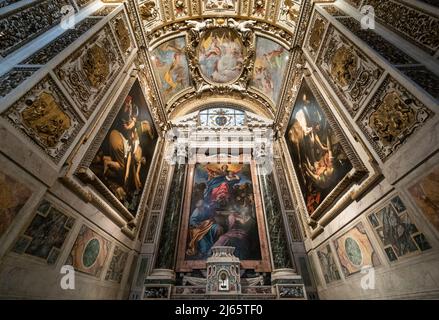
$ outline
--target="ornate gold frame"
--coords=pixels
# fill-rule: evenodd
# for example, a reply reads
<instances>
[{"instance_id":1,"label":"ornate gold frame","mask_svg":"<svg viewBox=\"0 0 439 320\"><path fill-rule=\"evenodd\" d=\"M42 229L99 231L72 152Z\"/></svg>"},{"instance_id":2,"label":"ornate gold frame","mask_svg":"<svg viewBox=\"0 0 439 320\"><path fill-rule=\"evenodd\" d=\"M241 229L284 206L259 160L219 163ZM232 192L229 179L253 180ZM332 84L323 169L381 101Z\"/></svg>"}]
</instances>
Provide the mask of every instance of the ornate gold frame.
<instances>
[{"instance_id":1,"label":"ornate gold frame","mask_svg":"<svg viewBox=\"0 0 439 320\"><path fill-rule=\"evenodd\" d=\"M359 183L369 172L363 163L341 128L330 108L315 85L311 78L303 77L300 86L301 86L304 81L308 86L315 97L325 115L330 126L336 136L340 140L341 145L353 167L350 172L346 174L343 178L321 203L314 212L310 216L305 205L303 209L308 215L311 226L316 225L317 220L319 220L341 195L346 191L355 183ZM300 195L302 203L304 201L304 197L299 187L297 191ZM297 101L297 96L293 103L293 107L291 112L290 119ZM290 154L289 156L292 163L291 156Z\"/></svg>"},{"instance_id":2,"label":"ornate gold frame","mask_svg":"<svg viewBox=\"0 0 439 320\"><path fill-rule=\"evenodd\" d=\"M219 155L202 159L197 158L195 162L223 162L227 163L234 162L245 163L250 164L251 174L255 203L255 209L256 213L261 254L261 260L241 260L241 267L244 269L253 269L258 272L271 272L271 263L267 238L265 217L263 210L259 184L257 176L257 170L255 160L248 161L241 156L234 158L229 156ZM185 260L185 252L187 240L189 218L191 206L192 189L195 169L195 164L193 163L188 165L188 174L186 180L186 195L184 200L182 218L180 226L180 230L178 248L176 270L178 272L189 272L195 269L206 269L206 261L199 260L195 261L191 261Z\"/></svg>"},{"instance_id":3,"label":"ornate gold frame","mask_svg":"<svg viewBox=\"0 0 439 320\"><path fill-rule=\"evenodd\" d=\"M197 94L206 91L213 91L217 88L220 90L236 90L242 92L246 90L251 77L251 73L253 69L255 50L254 44L255 36L253 26L256 22L252 20L247 20L242 22L238 22L232 18L221 18L213 19L209 18L201 22L189 20L185 21L189 27L186 38L187 44L186 50L190 73L196 89ZM222 28L227 28L235 32L240 36L243 47L244 59L243 67L239 77L226 83L215 83L205 77L200 69L198 56L200 43L204 36L216 29Z\"/></svg>"},{"instance_id":4,"label":"ornate gold frame","mask_svg":"<svg viewBox=\"0 0 439 320\"><path fill-rule=\"evenodd\" d=\"M106 118L99 131L94 138L73 174L86 184L94 187L121 215L127 222L133 226L137 224L137 220L140 216L140 213L144 211L146 204L146 197L145 197L151 177L151 169L154 164L154 156L151 162L151 166L146 180L144 186L138 207L136 216L132 215L107 187L89 168L90 165L103 142L110 128L123 105L123 102L136 81L142 82L140 80L137 76L135 77L130 77L124 87ZM160 132L155 123L153 123L157 132ZM160 143L160 141L156 142L155 151ZM152 115L148 107L148 112ZM145 102L147 100L144 94Z\"/></svg>"}]
</instances>

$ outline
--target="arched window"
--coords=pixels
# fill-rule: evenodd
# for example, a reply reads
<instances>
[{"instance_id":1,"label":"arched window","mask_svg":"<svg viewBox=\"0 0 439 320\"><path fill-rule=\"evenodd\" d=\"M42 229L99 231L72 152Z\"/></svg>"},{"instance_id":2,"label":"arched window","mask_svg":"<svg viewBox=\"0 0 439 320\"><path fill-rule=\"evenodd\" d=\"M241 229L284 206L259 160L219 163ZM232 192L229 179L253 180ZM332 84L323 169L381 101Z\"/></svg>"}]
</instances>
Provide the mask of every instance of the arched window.
<instances>
[{"instance_id":1,"label":"arched window","mask_svg":"<svg viewBox=\"0 0 439 320\"><path fill-rule=\"evenodd\" d=\"M200 111L199 116L199 125L202 126L216 127L235 126L241 126L245 125L245 112L232 108L211 108Z\"/></svg>"}]
</instances>

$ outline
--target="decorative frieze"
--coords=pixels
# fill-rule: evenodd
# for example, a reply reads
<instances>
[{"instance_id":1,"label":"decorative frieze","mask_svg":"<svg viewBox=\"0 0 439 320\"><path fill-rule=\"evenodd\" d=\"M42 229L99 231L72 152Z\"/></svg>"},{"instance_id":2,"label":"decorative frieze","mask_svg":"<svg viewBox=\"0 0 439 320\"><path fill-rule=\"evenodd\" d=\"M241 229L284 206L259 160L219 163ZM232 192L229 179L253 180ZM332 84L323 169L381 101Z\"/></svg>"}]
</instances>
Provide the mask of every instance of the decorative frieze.
<instances>
[{"instance_id":1,"label":"decorative frieze","mask_svg":"<svg viewBox=\"0 0 439 320\"><path fill-rule=\"evenodd\" d=\"M145 237L144 243L149 244L154 243L156 232L158 226L160 214L160 212L152 212L148 222L148 226Z\"/></svg>"},{"instance_id":2,"label":"decorative frieze","mask_svg":"<svg viewBox=\"0 0 439 320\"><path fill-rule=\"evenodd\" d=\"M410 6L399 1L391 0L386 1L378 0L365 0L363 4L373 6L375 11L375 16L377 20L402 36L425 50L431 54L434 54L439 48L439 18L433 15Z\"/></svg>"},{"instance_id":3,"label":"decorative frieze","mask_svg":"<svg viewBox=\"0 0 439 320\"><path fill-rule=\"evenodd\" d=\"M109 27L106 27L78 50L67 58L60 66L55 69L55 73L68 90L70 95L87 118L94 110L96 105L112 84L120 69L123 64L121 57L117 49L116 44Z\"/></svg>"},{"instance_id":4,"label":"decorative frieze","mask_svg":"<svg viewBox=\"0 0 439 320\"><path fill-rule=\"evenodd\" d=\"M65 153L84 123L78 116L62 93L56 85L50 78L46 77L39 83L29 91L7 110L2 116L10 121L19 130L33 141L33 142L57 163Z\"/></svg>"},{"instance_id":5,"label":"decorative frieze","mask_svg":"<svg viewBox=\"0 0 439 320\"><path fill-rule=\"evenodd\" d=\"M439 100L439 77L435 74L423 66L408 66L404 67L400 67L399 70L407 76L427 92L435 99Z\"/></svg>"},{"instance_id":6,"label":"decorative frieze","mask_svg":"<svg viewBox=\"0 0 439 320\"><path fill-rule=\"evenodd\" d=\"M27 69L21 68L13 68L12 70L6 73L0 77L0 97L4 97L10 92L17 87L34 73L38 69L32 68Z\"/></svg>"},{"instance_id":7,"label":"decorative frieze","mask_svg":"<svg viewBox=\"0 0 439 320\"><path fill-rule=\"evenodd\" d=\"M153 200L152 210L160 210L163 204L163 200L165 195L166 185L169 169L169 164L165 162L163 165L162 169L158 183L158 186L156 190L154 201Z\"/></svg>"},{"instance_id":8,"label":"decorative frieze","mask_svg":"<svg viewBox=\"0 0 439 320\"><path fill-rule=\"evenodd\" d=\"M357 123L381 159L385 161L401 147L413 134L417 130L424 125L426 121L432 117L434 113L430 110L392 78L388 77L383 83L373 97L372 101L370 102L357 121Z\"/></svg>"},{"instance_id":9,"label":"decorative frieze","mask_svg":"<svg viewBox=\"0 0 439 320\"><path fill-rule=\"evenodd\" d=\"M5 16L0 19L1 40L0 55L4 57L13 51L17 49L32 39L59 23L63 15L62 7L70 4L69 0L45 0L34 5L26 7L21 10Z\"/></svg>"},{"instance_id":10,"label":"decorative frieze","mask_svg":"<svg viewBox=\"0 0 439 320\"><path fill-rule=\"evenodd\" d=\"M284 24L288 27L294 30L299 22L300 12L302 0L292 0L290 1L282 0L280 6L278 17L278 22ZM276 1L272 1L273 3Z\"/></svg>"},{"instance_id":11,"label":"decorative frieze","mask_svg":"<svg viewBox=\"0 0 439 320\"><path fill-rule=\"evenodd\" d=\"M124 56L129 56L129 55L135 46L134 44L134 40L131 34L129 27L128 28L129 23L126 18L125 14L123 11L113 19L110 23L113 29L116 36L117 41L122 52Z\"/></svg>"},{"instance_id":12,"label":"decorative frieze","mask_svg":"<svg viewBox=\"0 0 439 320\"><path fill-rule=\"evenodd\" d=\"M371 91L383 73L383 70L374 63L340 33L335 28L331 26L328 31L325 41L322 47L322 51L317 61L318 66L327 80L338 96L343 102L344 106L353 117L368 97Z\"/></svg>"},{"instance_id":13,"label":"decorative frieze","mask_svg":"<svg viewBox=\"0 0 439 320\"><path fill-rule=\"evenodd\" d=\"M58 37L40 50L35 53L25 60L20 63L22 64L27 64L44 65L53 58L66 48L83 34L86 32L98 22L101 20L98 18L86 18L77 24L74 29L70 29Z\"/></svg>"},{"instance_id":14,"label":"decorative frieze","mask_svg":"<svg viewBox=\"0 0 439 320\"><path fill-rule=\"evenodd\" d=\"M305 47L310 54L312 58L316 57L319 49L322 42L325 31L328 24L328 21L321 16L321 15L316 12L313 18L311 25L310 30L305 41Z\"/></svg>"},{"instance_id":15,"label":"decorative frieze","mask_svg":"<svg viewBox=\"0 0 439 320\"><path fill-rule=\"evenodd\" d=\"M412 58L401 50L370 29L361 29L361 23L355 19L351 17L338 17L337 20L342 24L351 32L359 38L368 44L369 46L386 59L393 65L415 64L418 62Z\"/></svg>"}]
</instances>

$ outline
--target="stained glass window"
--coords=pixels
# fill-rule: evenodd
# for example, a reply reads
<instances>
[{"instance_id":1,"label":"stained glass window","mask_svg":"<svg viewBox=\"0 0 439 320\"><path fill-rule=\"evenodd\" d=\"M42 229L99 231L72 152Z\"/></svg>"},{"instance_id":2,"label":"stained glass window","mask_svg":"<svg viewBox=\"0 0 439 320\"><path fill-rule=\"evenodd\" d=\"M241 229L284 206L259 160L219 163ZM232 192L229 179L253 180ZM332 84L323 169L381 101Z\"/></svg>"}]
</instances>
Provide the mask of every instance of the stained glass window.
<instances>
[{"instance_id":1,"label":"stained glass window","mask_svg":"<svg viewBox=\"0 0 439 320\"><path fill-rule=\"evenodd\" d=\"M245 123L245 112L236 109L230 108L211 108L203 110L199 114L199 124L202 126L218 127L231 126L243 126Z\"/></svg>"}]
</instances>

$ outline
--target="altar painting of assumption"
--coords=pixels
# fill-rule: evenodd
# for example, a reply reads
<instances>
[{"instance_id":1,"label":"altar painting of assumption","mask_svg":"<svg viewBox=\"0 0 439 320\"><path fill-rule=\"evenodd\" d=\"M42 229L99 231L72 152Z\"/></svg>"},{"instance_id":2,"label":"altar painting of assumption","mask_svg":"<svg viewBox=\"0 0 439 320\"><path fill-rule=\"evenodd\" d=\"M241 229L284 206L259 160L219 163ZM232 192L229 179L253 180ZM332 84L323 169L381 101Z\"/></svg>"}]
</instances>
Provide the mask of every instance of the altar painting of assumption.
<instances>
[{"instance_id":1,"label":"altar painting of assumption","mask_svg":"<svg viewBox=\"0 0 439 320\"><path fill-rule=\"evenodd\" d=\"M233 30L219 28L221 29L214 29L206 33L199 45L198 51L200 70L203 76L209 81L217 83L226 83L234 81L238 79L242 72L244 59L243 46L238 34Z\"/></svg>"},{"instance_id":2,"label":"altar painting of assumption","mask_svg":"<svg viewBox=\"0 0 439 320\"><path fill-rule=\"evenodd\" d=\"M90 168L95 174L124 206L135 216L153 155L158 136L156 132L141 89L138 81L136 81L128 94L125 98L122 106L90 166Z\"/></svg>"},{"instance_id":3,"label":"altar painting of assumption","mask_svg":"<svg viewBox=\"0 0 439 320\"><path fill-rule=\"evenodd\" d=\"M261 91L276 104L282 88L283 80L288 60L289 54L287 50L282 46L271 40L261 37L257 37L256 46L256 55L253 73L250 85Z\"/></svg>"},{"instance_id":4,"label":"altar painting of assumption","mask_svg":"<svg viewBox=\"0 0 439 320\"><path fill-rule=\"evenodd\" d=\"M288 127L286 134L286 138L295 171L298 178L303 197L309 214L311 215L328 195L332 192L339 182L350 172L353 167L328 121L326 116L309 87L305 80L303 81Z\"/></svg>"},{"instance_id":5,"label":"altar painting of assumption","mask_svg":"<svg viewBox=\"0 0 439 320\"><path fill-rule=\"evenodd\" d=\"M185 260L204 260L211 255L211 248L215 246L231 246L236 248L234 254L242 260L260 260L261 256L251 177L250 164L197 164L195 168L188 231L188 238L185 251Z\"/></svg>"},{"instance_id":6,"label":"altar painting of assumption","mask_svg":"<svg viewBox=\"0 0 439 320\"><path fill-rule=\"evenodd\" d=\"M159 87L163 97L166 102L176 94L189 87L190 85L189 69L185 50L186 42L184 37L180 37L167 41L156 48L152 52L152 60L157 77Z\"/></svg>"}]
</instances>

